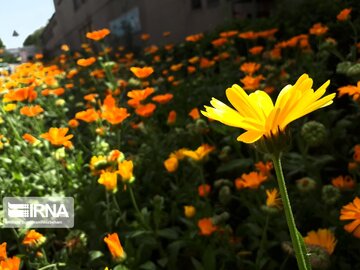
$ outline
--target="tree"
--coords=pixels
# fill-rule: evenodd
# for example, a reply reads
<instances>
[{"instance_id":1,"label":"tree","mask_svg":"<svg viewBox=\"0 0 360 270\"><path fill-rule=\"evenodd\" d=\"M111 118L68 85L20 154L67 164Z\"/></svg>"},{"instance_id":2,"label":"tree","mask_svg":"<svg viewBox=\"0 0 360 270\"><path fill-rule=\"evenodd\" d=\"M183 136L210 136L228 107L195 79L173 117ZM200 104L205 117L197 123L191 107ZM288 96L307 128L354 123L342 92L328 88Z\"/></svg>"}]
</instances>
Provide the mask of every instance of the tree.
<instances>
[{"instance_id":1,"label":"tree","mask_svg":"<svg viewBox=\"0 0 360 270\"><path fill-rule=\"evenodd\" d=\"M2 41L0 37L0 48L5 48L5 46Z\"/></svg>"},{"instance_id":2,"label":"tree","mask_svg":"<svg viewBox=\"0 0 360 270\"><path fill-rule=\"evenodd\" d=\"M44 27L41 27L28 36L25 40L23 44L23 46L27 46L34 45L39 48L40 46L41 48L41 36L44 29Z\"/></svg>"}]
</instances>

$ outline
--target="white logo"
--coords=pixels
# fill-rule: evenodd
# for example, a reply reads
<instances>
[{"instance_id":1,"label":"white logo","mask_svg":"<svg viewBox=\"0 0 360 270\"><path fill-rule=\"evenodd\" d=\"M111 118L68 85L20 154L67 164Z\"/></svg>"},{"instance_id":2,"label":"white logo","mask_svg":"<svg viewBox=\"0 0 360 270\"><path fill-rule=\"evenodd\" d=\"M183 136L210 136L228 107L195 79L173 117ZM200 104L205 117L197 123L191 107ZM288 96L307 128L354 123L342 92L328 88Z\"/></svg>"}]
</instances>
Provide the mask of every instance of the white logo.
<instances>
[{"instance_id":1,"label":"white logo","mask_svg":"<svg viewBox=\"0 0 360 270\"><path fill-rule=\"evenodd\" d=\"M52 203L54 204L44 203L46 204L35 203L31 204L13 203L8 202L8 213L9 217L20 218L25 218L29 217L32 218L43 217L41 218L53 217L57 218L62 217L69 217L69 215L64 204L58 204Z\"/></svg>"}]
</instances>

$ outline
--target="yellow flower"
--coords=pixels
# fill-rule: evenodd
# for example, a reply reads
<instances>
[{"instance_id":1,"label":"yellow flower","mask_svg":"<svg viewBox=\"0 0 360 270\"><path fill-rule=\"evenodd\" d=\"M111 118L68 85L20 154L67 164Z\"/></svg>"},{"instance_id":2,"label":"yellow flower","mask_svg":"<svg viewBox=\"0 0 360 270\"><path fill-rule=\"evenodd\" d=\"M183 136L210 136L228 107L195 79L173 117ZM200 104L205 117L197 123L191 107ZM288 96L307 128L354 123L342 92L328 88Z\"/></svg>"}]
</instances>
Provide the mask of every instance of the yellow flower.
<instances>
[{"instance_id":1,"label":"yellow flower","mask_svg":"<svg viewBox=\"0 0 360 270\"><path fill-rule=\"evenodd\" d=\"M269 207L276 208L280 208L282 207L282 203L281 200L280 195L277 189L273 189L271 190L266 190L267 199L266 200L266 206Z\"/></svg>"},{"instance_id":2,"label":"yellow flower","mask_svg":"<svg viewBox=\"0 0 360 270\"><path fill-rule=\"evenodd\" d=\"M3 107L5 111L6 111L9 112L7 111L12 111L16 109L17 105L18 104L10 103L8 104L7 104Z\"/></svg>"},{"instance_id":3,"label":"yellow flower","mask_svg":"<svg viewBox=\"0 0 360 270\"><path fill-rule=\"evenodd\" d=\"M323 248L331 255L333 252L337 243L337 241L333 233L328 229L318 229L318 231L310 231L304 239L305 243L309 245L311 245L318 246Z\"/></svg>"},{"instance_id":4,"label":"yellow flower","mask_svg":"<svg viewBox=\"0 0 360 270\"><path fill-rule=\"evenodd\" d=\"M117 188L117 174L114 172L103 172L100 176L99 180L98 178L98 183L104 185L106 189L106 190L116 192Z\"/></svg>"},{"instance_id":5,"label":"yellow flower","mask_svg":"<svg viewBox=\"0 0 360 270\"><path fill-rule=\"evenodd\" d=\"M169 158L164 161L164 165L167 171L171 173L176 171L178 167L178 160L177 158L173 153Z\"/></svg>"},{"instance_id":6,"label":"yellow flower","mask_svg":"<svg viewBox=\"0 0 360 270\"><path fill-rule=\"evenodd\" d=\"M263 91L258 90L248 95L241 87L236 84L226 90L227 97L236 110L231 108L222 102L214 98L210 102L213 107L205 106L206 111L202 111L202 114L209 118L219 121L227 125L244 129L246 132L240 135L237 140L247 143L253 143L263 137L272 137L285 129L288 124L297 119L318 109L332 104L335 94L331 94L324 97L323 96L330 81L325 82L318 90L314 91L312 87L313 80L306 74L303 74L294 85L288 85L283 88L274 104L269 95Z\"/></svg>"},{"instance_id":7,"label":"yellow flower","mask_svg":"<svg viewBox=\"0 0 360 270\"><path fill-rule=\"evenodd\" d=\"M133 162L131 161L125 160L123 161L118 163L118 169L117 173L118 173L121 175L122 179L123 182L127 182L132 183L135 179L135 177L133 175Z\"/></svg>"},{"instance_id":8,"label":"yellow flower","mask_svg":"<svg viewBox=\"0 0 360 270\"><path fill-rule=\"evenodd\" d=\"M191 218L195 216L196 212L196 208L194 206L190 205L186 205L185 207L184 205L184 213L187 218Z\"/></svg>"},{"instance_id":9,"label":"yellow flower","mask_svg":"<svg viewBox=\"0 0 360 270\"><path fill-rule=\"evenodd\" d=\"M195 161L201 161L210 153L215 149L214 147L207 144L202 144L202 145L195 150L196 151L188 150L182 150L182 154L185 156L190 158Z\"/></svg>"}]
</instances>

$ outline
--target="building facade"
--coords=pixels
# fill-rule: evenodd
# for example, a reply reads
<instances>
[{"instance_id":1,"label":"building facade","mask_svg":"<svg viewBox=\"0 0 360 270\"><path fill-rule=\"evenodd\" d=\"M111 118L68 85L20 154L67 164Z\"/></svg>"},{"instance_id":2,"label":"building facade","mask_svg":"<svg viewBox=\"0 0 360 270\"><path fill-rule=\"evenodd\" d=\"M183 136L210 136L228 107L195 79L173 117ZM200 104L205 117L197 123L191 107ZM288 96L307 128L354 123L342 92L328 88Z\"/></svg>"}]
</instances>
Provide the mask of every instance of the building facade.
<instances>
[{"instance_id":1,"label":"building facade","mask_svg":"<svg viewBox=\"0 0 360 270\"><path fill-rule=\"evenodd\" d=\"M151 37L150 43L160 44L164 42L163 32L172 32L165 42L180 42L188 35L210 30L222 23L235 17L253 17L257 15L256 9L258 0L169 0L54 0L55 12L45 29L42 36L44 51L54 53L58 52L62 44L69 44L73 50L79 49L82 43L86 41L85 34L89 31L108 27L112 33L111 37L113 42L130 46L140 44L140 35L147 32Z\"/></svg>"}]
</instances>

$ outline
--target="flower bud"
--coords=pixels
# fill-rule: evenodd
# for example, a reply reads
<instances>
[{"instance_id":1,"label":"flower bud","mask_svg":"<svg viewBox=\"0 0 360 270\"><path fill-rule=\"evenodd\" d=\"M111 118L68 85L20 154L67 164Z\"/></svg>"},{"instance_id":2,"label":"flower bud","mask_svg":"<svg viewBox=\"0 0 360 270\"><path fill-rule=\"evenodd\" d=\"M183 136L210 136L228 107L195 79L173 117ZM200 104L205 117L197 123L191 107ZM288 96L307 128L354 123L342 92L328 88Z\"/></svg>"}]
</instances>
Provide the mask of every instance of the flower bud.
<instances>
[{"instance_id":1,"label":"flower bud","mask_svg":"<svg viewBox=\"0 0 360 270\"><path fill-rule=\"evenodd\" d=\"M312 269L324 270L329 268L330 266L330 257L328 252L323 248L319 246L311 245L307 245L307 248L310 255L309 258Z\"/></svg>"},{"instance_id":2,"label":"flower bud","mask_svg":"<svg viewBox=\"0 0 360 270\"><path fill-rule=\"evenodd\" d=\"M231 197L232 193L230 187L228 186L222 186L219 192L219 193L218 197L220 202L224 205L226 205L231 201Z\"/></svg>"},{"instance_id":3,"label":"flower bud","mask_svg":"<svg viewBox=\"0 0 360 270\"><path fill-rule=\"evenodd\" d=\"M302 136L308 145L312 147L321 145L327 137L327 133L326 129L324 125L318 122L314 121L309 121L302 126L301 133Z\"/></svg>"},{"instance_id":4,"label":"flower bud","mask_svg":"<svg viewBox=\"0 0 360 270\"><path fill-rule=\"evenodd\" d=\"M332 185L324 185L322 189L322 199L325 203L329 205L333 204L339 199L341 194L340 195L340 190Z\"/></svg>"},{"instance_id":5,"label":"flower bud","mask_svg":"<svg viewBox=\"0 0 360 270\"><path fill-rule=\"evenodd\" d=\"M303 192L308 192L315 189L316 185L316 181L311 178L307 177L304 177L296 181L296 185L299 190Z\"/></svg>"},{"instance_id":6,"label":"flower bud","mask_svg":"<svg viewBox=\"0 0 360 270\"><path fill-rule=\"evenodd\" d=\"M225 222L230 218L230 214L228 212L224 212L218 215L213 216L211 219L213 225L218 225Z\"/></svg>"},{"instance_id":7,"label":"flower bud","mask_svg":"<svg viewBox=\"0 0 360 270\"><path fill-rule=\"evenodd\" d=\"M83 251L86 248L87 244L87 238L86 233L80 230L73 230L69 232L65 239L65 244L69 251L69 253L75 253Z\"/></svg>"}]
</instances>

